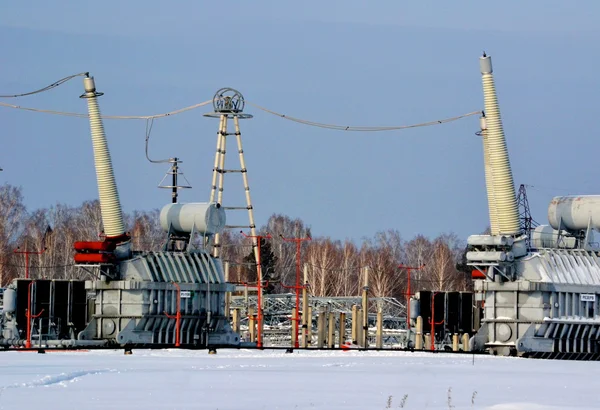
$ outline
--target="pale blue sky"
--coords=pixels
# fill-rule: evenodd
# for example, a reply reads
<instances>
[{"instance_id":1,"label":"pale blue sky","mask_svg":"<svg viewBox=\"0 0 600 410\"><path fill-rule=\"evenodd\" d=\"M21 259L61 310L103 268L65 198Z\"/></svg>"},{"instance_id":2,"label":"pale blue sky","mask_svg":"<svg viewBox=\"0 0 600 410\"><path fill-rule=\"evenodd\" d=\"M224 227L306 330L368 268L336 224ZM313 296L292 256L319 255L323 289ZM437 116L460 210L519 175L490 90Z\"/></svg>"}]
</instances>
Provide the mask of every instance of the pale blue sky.
<instances>
[{"instance_id":1,"label":"pale blue sky","mask_svg":"<svg viewBox=\"0 0 600 410\"><path fill-rule=\"evenodd\" d=\"M595 180L600 142L595 121L599 117L600 1L413 2L385 1L173 1L38 1L4 2L0 7L0 95L35 89L74 72L88 71L96 77L98 89L106 94L99 102L104 114L147 114L163 112L210 99L217 89L227 86L240 89L248 100L287 114L316 121L355 125L398 125L439 119L483 108L478 59L483 49L493 56L497 87L516 184L525 183L538 187L529 191L534 218L545 223L548 203L553 195L600 193ZM488 223L480 139L473 134L478 128L477 117L435 127L387 133L349 133L317 129L285 121L248 107L255 118L241 123L252 194L259 226L275 211L304 219L317 235L358 239L383 229L398 229L407 239L419 233L431 236L454 230L461 238L482 231ZM22 186L29 209L61 202L75 205L98 196L87 120L0 109L0 181ZM202 109L155 122L151 150L154 156L180 156L184 159L183 170L195 189L182 193L182 201L204 201L208 198L218 122L202 117ZM155 188L167 169L144 160L144 122L105 121L124 210L159 208L169 201L169 192ZM86 112L79 78L51 92L17 100L20 105ZM225 203L242 205L239 175L226 179ZM236 164L235 148L229 145L229 169Z\"/></svg>"}]
</instances>

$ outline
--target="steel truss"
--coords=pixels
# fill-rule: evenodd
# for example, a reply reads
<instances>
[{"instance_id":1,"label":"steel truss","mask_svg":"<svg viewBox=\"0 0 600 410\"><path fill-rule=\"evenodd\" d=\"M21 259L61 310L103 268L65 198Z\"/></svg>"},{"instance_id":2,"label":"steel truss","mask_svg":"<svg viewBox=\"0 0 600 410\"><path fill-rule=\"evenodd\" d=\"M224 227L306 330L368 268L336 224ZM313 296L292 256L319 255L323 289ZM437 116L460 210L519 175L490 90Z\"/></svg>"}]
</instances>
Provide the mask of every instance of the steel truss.
<instances>
[{"instance_id":1,"label":"steel truss","mask_svg":"<svg viewBox=\"0 0 600 410\"><path fill-rule=\"evenodd\" d=\"M293 313L295 306L295 294L290 293L286 294L272 294L263 296L264 334L265 346L289 346L291 341L291 333L293 325ZM369 339L371 344L375 342L375 330L378 310L381 309L383 317L383 327L384 345L396 345L402 342L406 329L406 304L393 297L383 297L379 298L369 298ZM336 324L339 320L339 313L346 313L346 329L350 329L352 320L352 306L361 305L361 297L318 297L310 296L309 305L312 309L312 332L314 341L317 333L317 319L320 312L336 314ZM257 299L256 295L231 296L230 309L239 309L241 313L240 325L242 330L248 330L248 308L257 308ZM339 324L335 325L339 330Z\"/></svg>"}]
</instances>

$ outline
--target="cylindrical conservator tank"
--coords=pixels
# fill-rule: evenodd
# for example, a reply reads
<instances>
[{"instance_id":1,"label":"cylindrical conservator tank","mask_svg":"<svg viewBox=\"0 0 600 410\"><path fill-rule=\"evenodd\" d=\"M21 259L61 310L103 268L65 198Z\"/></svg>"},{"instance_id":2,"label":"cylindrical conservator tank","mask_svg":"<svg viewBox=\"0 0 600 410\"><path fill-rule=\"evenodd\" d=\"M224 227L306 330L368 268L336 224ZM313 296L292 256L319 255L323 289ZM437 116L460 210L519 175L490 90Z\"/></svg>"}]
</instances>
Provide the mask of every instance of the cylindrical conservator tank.
<instances>
[{"instance_id":1,"label":"cylindrical conservator tank","mask_svg":"<svg viewBox=\"0 0 600 410\"><path fill-rule=\"evenodd\" d=\"M565 228L574 231L587 229L591 217L591 228L600 229L600 195L586 195L584 196L564 196L554 197L551 202L548 209L548 219L551 226L555 229Z\"/></svg>"},{"instance_id":2,"label":"cylindrical conservator tank","mask_svg":"<svg viewBox=\"0 0 600 410\"><path fill-rule=\"evenodd\" d=\"M169 204L163 207L160 213L160 220L162 228L168 232L170 228L172 232L187 234L191 233L192 229L197 233L209 235L220 233L224 229L226 222L226 215L224 210L218 203L205 203Z\"/></svg>"},{"instance_id":3,"label":"cylindrical conservator tank","mask_svg":"<svg viewBox=\"0 0 600 410\"><path fill-rule=\"evenodd\" d=\"M17 295L15 290L10 288L6 288L3 294L3 312L6 313L14 313L16 310L17 303L16 297Z\"/></svg>"},{"instance_id":4,"label":"cylindrical conservator tank","mask_svg":"<svg viewBox=\"0 0 600 410\"><path fill-rule=\"evenodd\" d=\"M568 233L565 231L560 232L554 229L549 225L541 225L536 227L532 233L531 238L532 246L537 249L544 248L574 248L576 244L576 239L571 236L564 236ZM561 239L559 243L559 236Z\"/></svg>"}]
</instances>

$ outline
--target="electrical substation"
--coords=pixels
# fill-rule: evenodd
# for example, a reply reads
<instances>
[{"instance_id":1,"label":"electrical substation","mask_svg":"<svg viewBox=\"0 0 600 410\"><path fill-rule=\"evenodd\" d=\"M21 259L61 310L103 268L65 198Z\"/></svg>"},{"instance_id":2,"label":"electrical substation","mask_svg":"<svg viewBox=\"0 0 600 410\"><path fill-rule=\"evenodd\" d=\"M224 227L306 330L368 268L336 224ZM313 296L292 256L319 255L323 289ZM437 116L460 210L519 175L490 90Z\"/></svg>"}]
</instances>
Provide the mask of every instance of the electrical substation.
<instances>
[{"instance_id":1,"label":"electrical substation","mask_svg":"<svg viewBox=\"0 0 600 410\"><path fill-rule=\"evenodd\" d=\"M523 185L516 194L494 81L491 57L484 54L479 60L483 89L484 110L452 118L401 127L355 127L354 131L379 131L438 125L478 114L489 212L490 234L468 236L467 264L472 268L474 292L436 292L410 288L410 276L421 266L402 267L408 274L407 298L371 297L368 266L361 269L361 294L338 297L315 297L311 292L307 265L301 259L300 242L311 238L282 238L297 244L296 281L289 294L263 294L268 284L261 271L261 241L271 239L269 233L257 232L248 176L251 172L252 154L243 151L241 120L253 118L245 111L246 103L241 92L227 87L217 91L211 101L159 116L167 116L212 103L212 111L203 115L218 121L216 150L210 192L207 202L178 203L178 190L190 188L181 171L179 158L151 162L170 163L170 169L159 186L172 191L172 202L162 208L159 221L164 233L164 248L159 252L132 248L131 238L126 230L99 103L102 93L96 90L95 79L88 74L67 77L53 86L82 75L84 88L80 100L87 102L88 114L64 113L25 108L31 111L89 117L104 235L103 240L74 242L76 266L96 278L87 280L61 280L18 278L0 291L0 349L38 349L117 348L121 349L174 347L215 351L222 348L355 349L415 350L492 353L496 355L570 359L600 359L600 312L596 298L600 295L600 248L593 235L600 227L600 196L556 196L548 206L548 225L533 225ZM256 283L232 283L229 277L229 264L221 259L222 234L226 229L251 239L257 270ZM224 181L238 177L242 180L245 203L229 203ZM259 107L266 112L306 125L342 130L352 128L302 120ZM237 159L235 168L226 168L227 142L234 138ZM237 225L227 224L227 214L235 212L248 216L248 224ZM5 108L24 109L20 106L0 103Z\"/></svg>"}]
</instances>

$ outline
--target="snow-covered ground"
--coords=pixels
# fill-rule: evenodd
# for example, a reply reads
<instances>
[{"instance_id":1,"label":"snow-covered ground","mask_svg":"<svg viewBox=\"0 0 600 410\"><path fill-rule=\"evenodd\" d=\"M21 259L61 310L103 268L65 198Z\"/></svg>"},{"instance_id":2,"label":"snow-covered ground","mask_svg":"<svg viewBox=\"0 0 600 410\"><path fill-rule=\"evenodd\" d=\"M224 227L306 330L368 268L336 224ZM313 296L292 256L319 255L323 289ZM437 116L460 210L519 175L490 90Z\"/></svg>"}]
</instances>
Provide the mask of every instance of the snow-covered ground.
<instances>
[{"instance_id":1,"label":"snow-covered ground","mask_svg":"<svg viewBox=\"0 0 600 410\"><path fill-rule=\"evenodd\" d=\"M206 351L163 350L159 351L134 350L134 355L125 356L122 351L56 352L41 355L34 352L0 352L0 409L209 409L213 410L266 409L317 409L321 410L402 408L409 409L491 409L496 410L535 409L600 409L600 362L570 362L476 356L463 356L443 354L375 352L295 352L291 354L270 351L220 350L217 355L208 355Z\"/></svg>"}]
</instances>

